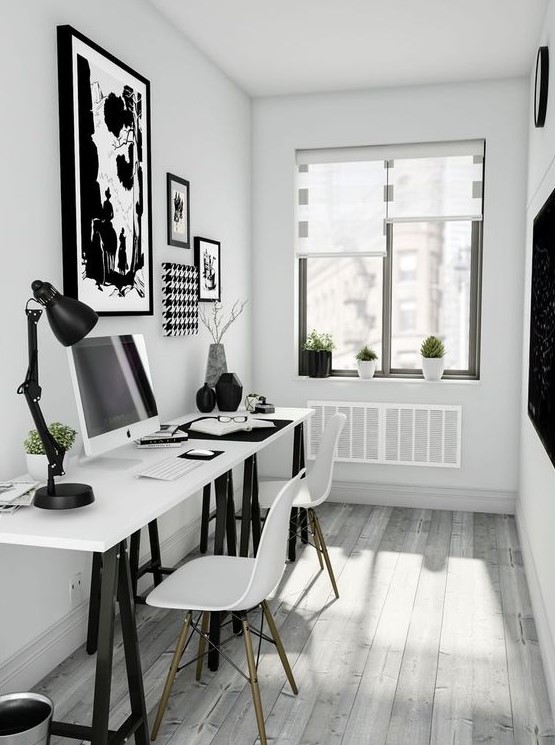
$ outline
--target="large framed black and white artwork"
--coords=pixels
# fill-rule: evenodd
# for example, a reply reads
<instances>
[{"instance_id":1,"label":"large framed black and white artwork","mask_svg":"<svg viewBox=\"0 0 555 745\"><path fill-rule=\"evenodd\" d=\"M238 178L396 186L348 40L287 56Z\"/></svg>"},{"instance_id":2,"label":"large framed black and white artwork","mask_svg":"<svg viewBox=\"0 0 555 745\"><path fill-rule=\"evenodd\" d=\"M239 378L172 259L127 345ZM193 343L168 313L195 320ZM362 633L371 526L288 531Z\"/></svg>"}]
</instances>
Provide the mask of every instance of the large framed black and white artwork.
<instances>
[{"instance_id":1,"label":"large framed black and white artwork","mask_svg":"<svg viewBox=\"0 0 555 745\"><path fill-rule=\"evenodd\" d=\"M101 315L151 315L153 311L152 280L150 110L150 90L149 81L70 26L58 26L58 64L64 293L85 302Z\"/></svg>"},{"instance_id":2,"label":"large framed black and white artwork","mask_svg":"<svg viewBox=\"0 0 555 745\"><path fill-rule=\"evenodd\" d=\"M167 238L168 244L176 247L190 249L190 212L189 181L168 173L167 176Z\"/></svg>"},{"instance_id":3,"label":"large framed black and white artwork","mask_svg":"<svg viewBox=\"0 0 555 745\"><path fill-rule=\"evenodd\" d=\"M555 266L555 189L535 218L533 226L533 237L531 283L530 332L528 396L528 414L543 445L551 461L555 466Z\"/></svg>"},{"instance_id":4,"label":"large framed black and white artwork","mask_svg":"<svg viewBox=\"0 0 555 745\"><path fill-rule=\"evenodd\" d=\"M198 297L199 301L204 302L211 301L215 302L221 300L221 269L220 242L196 236L194 239L195 257L195 263L198 269Z\"/></svg>"}]
</instances>

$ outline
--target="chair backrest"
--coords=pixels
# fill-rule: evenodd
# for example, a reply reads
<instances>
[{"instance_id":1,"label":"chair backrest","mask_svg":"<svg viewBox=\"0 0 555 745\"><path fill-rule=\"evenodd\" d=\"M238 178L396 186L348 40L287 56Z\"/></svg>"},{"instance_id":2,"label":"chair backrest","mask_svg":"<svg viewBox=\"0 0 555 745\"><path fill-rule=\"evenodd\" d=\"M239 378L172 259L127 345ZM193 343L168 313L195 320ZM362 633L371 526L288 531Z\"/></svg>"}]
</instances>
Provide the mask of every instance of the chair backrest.
<instances>
[{"instance_id":1,"label":"chair backrest","mask_svg":"<svg viewBox=\"0 0 555 745\"><path fill-rule=\"evenodd\" d=\"M326 424L313 467L307 475L307 484L310 494L311 502L318 504L324 501L330 494L332 482L335 450L341 433L346 421L346 415L342 413L336 413Z\"/></svg>"},{"instance_id":2,"label":"chair backrest","mask_svg":"<svg viewBox=\"0 0 555 745\"><path fill-rule=\"evenodd\" d=\"M293 500L298 491L300 478L305 473L304 469L284 485L276 497L266 518L250 582L244 594L231 609L244 610L255 606L264 600L276 587L284 570L291 509Z\"/></svg>"}]
</instances>

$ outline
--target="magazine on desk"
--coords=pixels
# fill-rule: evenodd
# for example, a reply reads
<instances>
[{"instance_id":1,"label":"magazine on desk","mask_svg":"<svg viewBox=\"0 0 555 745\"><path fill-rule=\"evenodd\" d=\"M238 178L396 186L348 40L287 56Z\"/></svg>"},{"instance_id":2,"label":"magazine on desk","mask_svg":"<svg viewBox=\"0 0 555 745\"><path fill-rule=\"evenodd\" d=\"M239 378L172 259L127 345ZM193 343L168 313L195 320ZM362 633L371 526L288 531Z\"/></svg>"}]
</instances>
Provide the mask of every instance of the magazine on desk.
<instances>
[{"instance_id":1,"label":"magazine on desk","mask_svg":"<svg viewBox=\"0 0 555 745\"><path fill-rule=\"evenodd\" d=\"M246 421L242 422L231 421L229 422L221 422L215 417L208 417L194 422L189 426L189 430L216 436L222 436L243 431L250 431L254 429L267 428L275 428L274 421L259 419L252 417L248 417Z\"/></svg>"},{"instance_id":2,"label":"magazine on desk","mask_svg":"<svg viewBox=\"0 0 555 745\"><path fill-rule=\"evenodd\" d=\"M30 506L35 492L35 488L39 485L39 481L29 480L19 480L15 481L8 481L0 482L0 511L4 512L14 510L19 507L24 506Z\"/></svg>"}]
</instances>

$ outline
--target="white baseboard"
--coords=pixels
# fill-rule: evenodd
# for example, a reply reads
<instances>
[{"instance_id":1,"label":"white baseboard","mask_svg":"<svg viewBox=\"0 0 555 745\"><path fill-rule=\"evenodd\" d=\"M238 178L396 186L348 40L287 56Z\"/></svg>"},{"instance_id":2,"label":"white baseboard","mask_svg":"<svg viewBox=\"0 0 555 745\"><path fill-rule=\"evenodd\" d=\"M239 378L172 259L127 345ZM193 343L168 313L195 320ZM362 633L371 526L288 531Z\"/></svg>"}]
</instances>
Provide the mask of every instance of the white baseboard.
<instances>
[{"instance_id":1,"label":"white baseboard","mask_svg":"<svg viewBox=\"0 0 555 745\"><path fill-rule=\"evenodd\" d=\"M0 694L30 689L34 685L52 669L82 644L86 636L88 609L88 602L84 602L46 630L29 644L6 661L0 668Z\"/></svg>"},{"instance_id":2,"label":"white baseboard","mask_svg":"<svg viewBox=\"0 0 555 745\"><path fill-rule=\"evenodd\" d=\"M88 614L88 599L71 611L10 658L0 666L0 693L30 689L53 669L85 642L86 638ZM161 541L161 549L164 565L174 566L197 545L200 533L200 518L183 527L167 538ZM151 583L148 577L144 577L139 586L140 592ZM141 560L147 559L146 554Z\"/></svg>"},{"instance_id":3,"label":"white baseboard","mask_svg":"<svg viewBox=\"0 0 555 745\"><path fill-rule=\"evenodd\" d=\"M469 511L506 514L515 514L516 492L496 490L414 486L405 485L355 482L334 482L329 501L373 505Z\"/></svg>"},{"instance_id":4,"label":"white baseboard","mask_svg":"<svg viewBox=\"0 0 555 745\"><path fill-rule=\"evenodd\" d=\"M531 547L531 543L529 534L519 500L516 504L516 522L533 612L538 637L539 645L552 711L555 711L555 636L551 628L549 617L546 609L535 563Z\"/></svg>"}]
</instances>

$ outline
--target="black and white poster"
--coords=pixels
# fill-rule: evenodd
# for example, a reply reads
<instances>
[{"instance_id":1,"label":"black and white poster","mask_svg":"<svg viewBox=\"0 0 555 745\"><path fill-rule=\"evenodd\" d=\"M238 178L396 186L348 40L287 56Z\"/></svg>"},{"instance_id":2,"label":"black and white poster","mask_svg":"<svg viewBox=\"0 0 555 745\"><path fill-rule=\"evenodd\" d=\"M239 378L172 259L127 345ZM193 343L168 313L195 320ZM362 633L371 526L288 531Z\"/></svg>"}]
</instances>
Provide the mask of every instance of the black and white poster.
<instances>
[{"instance_id":1,"label":"black and white poster","mask_svg":"<svg viewBox=\"0 0 555 745\"><path fill-rule=\"evenodd\" d=\"M101 315L149 315L153 313L152 290L150 125L149 81L67 25L59 26L58 31L58 47L63 244L64 260L64 293L85 302Z\"/></svg>"},{"instance_id":2,"label":"black and white poster","mask_svg":"<svg viewBox=\"0 0 555 745\"><path fill-rule=\"evenodd\" d=\"M220 251L221 247L220 242L196 236L194 239L195 255L195 261L198 271L198 297L199 301L204 302L211 301L215 302L221 300L221 260Z\"/></svg>"},{"instance_id":3,"label":"black and white poster","mask_svg":"<svg viewBox=\"0 0 555 745\"><path fill-rule=\"evenodd\" d=\"M167 224L168 244L177 247L190 249L190 230L189 226L190 218L190 210L189 181L168 173L167 176Z\"/></svg>"}]
</instances>

